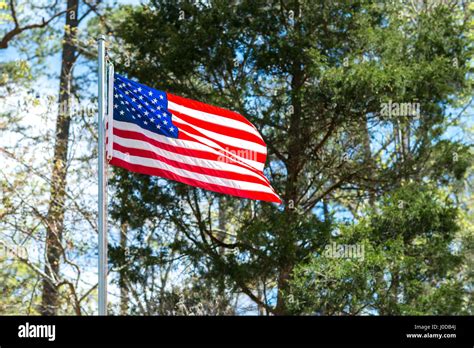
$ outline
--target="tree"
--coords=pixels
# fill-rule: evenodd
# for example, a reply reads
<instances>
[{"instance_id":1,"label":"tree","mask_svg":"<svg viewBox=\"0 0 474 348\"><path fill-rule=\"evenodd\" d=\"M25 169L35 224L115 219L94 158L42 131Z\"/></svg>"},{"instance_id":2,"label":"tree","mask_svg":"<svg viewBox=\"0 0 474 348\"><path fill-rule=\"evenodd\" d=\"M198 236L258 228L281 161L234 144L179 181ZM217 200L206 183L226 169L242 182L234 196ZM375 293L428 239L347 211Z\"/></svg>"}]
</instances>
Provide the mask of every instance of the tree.
<instances>
[{"instance_id":1,"label":"tree","mask_svg":"<svg viewBox=\"0 0 474 348\"><path fill-rule=\"evenodd\" d=\"M45 274L50 277L43 279L43 293L41 314L46 315L52 315L57 314L58 304L58 286L60 282L59 270L61 259L64 255L63 239L65 214L66 210L65 202L67 198L66 194L68 165L68 150L70 142L70 130L72 117L71 102L76 92L73 87L73 71L80 52L84 52L78 39L78 27L81 21L91 12L97 12L97 5L101 2L91 3L84 1L83 13L79 14L80 0L67 0L65 27L62 46L61 65L59 80L58 114L56 122L55 140L51 180L49 209L46 217L47 225Z\"/></svg>"},{"instance_id":2,"label":"tree","mask_svg":"<svg viewBox=\"0 0 474 348\"><path fill-rule=\"evenodd\" d=\"M27 3L22 4L22 9L21 13L18 13L18 5L15 0L10 0L8 6L8 17L13 25L12 27L8 28L4 31L2 30L0 42L0 49L4 49L8 48L10 42L23 33L37 29L42 29L46 28L58 17L64 14L67 11L62 11L58 10L56 4L53 6L42 6L41 4ZM40 21L35 21L31 19L28 12L23 10L25 6L30 6L32 11L31 14L36 10L48 10L47 18L43 17Z\"/></svg>"},{"instance_id":3,"label":"tree","mask_svg":"<svg viewBox=\"0 0 474 348\"><path fill-rule=\"evenodd\" d=\"M66 196L65 191L66 185L67 161L70 121L70 111L68 106L71 94L71 86L73 67L76 60L76 49L74 41L78 24L78 18L79 0L68 0L67 6L66 23L62 53L59 92L59 97L58 101L60 106L56 126L56 130L54 154L52 174L52 180L50 204L47 218L48 222L47 227L46 254L47 261L45 265L45 273L54 279L58 278L61 254L62 254L62 237L64 226L64 218L65 208L64 203ZM41 313L44 315L52 315L57 313L58 301L58 292L57 285L47 279L43 279L43 292Z\"/></svg>"},{"instance_id":4,"label":"tree","mask_svg":"<svg viewBox=\"0 0 474 348\"><path fill-rule=\"evenodd\" d=\"M368 209L367 214L358 221L340 225L340 235L331 238L338 248L322 250L318 253L309 256L307 262L300 264L296 269L288 297L295 313L335 315L375 314L392 315L461 315L470 314L471 309L467 301L470 291L464 286L473 280L468 277L460 277L459 273L466 261L467 254L461 249L453 247L454 242L460 231L458 219L459 211L446 194L426 185L411 183L385 195L377 205ZM342 248L356 245L361 254L350 253Z\"/></svg>"},{"instance_id":5,"label":"tree","mask_svg":"<svg viewBox=\"0 0 474 348\"><path fill-rule=\"evenodd\" d=\"M127 19L115 24L114 33L127 53L116 52L117 69L153 87L233 109L248 117L263 134L269 150L267 174L286 204L280 207L264 203L230 200L218 209L230 211L225 241L217 237L220 230L216 205L219 195L168 182L165 193L146 198L136 193L164 188L159 181L134 175L133 183L120 181L123 172L117 171L116 187L127 186L130 209L125 214L146 222L135 228L145 228L150 215L140 212L140 204L162 207L163 211L174 211L167 219L185 239L174 245L177 251L188 258L202 277L243 293L268 313L287 314L292 312L287 297L295 268L329 243L340 218L334 211L341 211L357 218L369 196L372 201L412 180L437 182L457 176L449 166L439 166L440 158L449 159L455 146L466 156L467 148L453 141L440 139L452 120L445 111L463 91L470 89L468 61L472 47L467 36L467 21L459 19L463 4L412 7L402 3L372 4L364 2L320 3L297 1L274 1L265 6L245 0L230 6L225 2L213 1L208 4L174 4L164 1L151 1L149 6L121 9ZM392 271L399 283L395 288L403 288L403 269ZM458 168L460 176L468 167L465 163ZM398 294L394 289L391 300L397 302ZM175 210L178 203L186 207L179 211Z\"/></svg>"},{"instance_id":6,"label":"tree","mask_svg":"<svg viewBox=\"0 0 474 348\"><path fill-rule=\"evenodd\" d=\"M35 305L39 300L40 293L38 287L41 278L26 265L15 258L18 256L12 254L13 258L3 257L0 260L1 267L0 276L2 282L0 306L0 313L3 315L33 315L38 314Z\"/></svg>"},{"instance_id":7,"label":"tree","mask_svg":"<svg viewBox=\"0 0 474 348\"><path fill-rule=\"evenodd\" d=\"M78 17L78 7L67 9L66 4L57 3L46 6L43 2L10 1L8 9L16 19L2 28L0 36L8 39L9 52L6 61L2 61L2 80L0 86L0 94L6 103L2 109L0 130L2 134L1 154L8 165L1 168L2 199L0 229L0 241L13 250L25 246L38 251L25 257L17 256L15 261L2 263L13 272L17 265L29 267L43 286L43 297L32 293L32 312L44 314L63 313L74 313L79 315L90 311L91 295L97 285L84 283L82 279L85 271L83 254L90 251L90 239L95 235L94 210L89 201L90 194L85 193L81 186L89 187L94 179L91 168L94 157L90 140L95 136L88 126L94 121L87 119L93 110L87 102L88 79L78 73L73 77L73 67L79 59L78 50L86 54L79 28L57 26L60 16L55 14L66 14L67 24L74 25L88 18L89 14L98 14L97 2L85 1L76 3L82 7ZM61 37L65 38L62 70L51 73L44 62L61 48ZM46 88L38 80L42 77L49 77L53 86L57 72L60 78L58 98L46 94ZM51 116L58 112L57 129L50 123ZM60 271L61 264L66 264L67 272ZM66 184L66 171L72 183ZM81 229L81 238L73 232ZM88 151L77 151L78 147ZM56 152L53 143L56 138ZM76 5L69 1L69 6Z\"/></svg>"}]
</instances>

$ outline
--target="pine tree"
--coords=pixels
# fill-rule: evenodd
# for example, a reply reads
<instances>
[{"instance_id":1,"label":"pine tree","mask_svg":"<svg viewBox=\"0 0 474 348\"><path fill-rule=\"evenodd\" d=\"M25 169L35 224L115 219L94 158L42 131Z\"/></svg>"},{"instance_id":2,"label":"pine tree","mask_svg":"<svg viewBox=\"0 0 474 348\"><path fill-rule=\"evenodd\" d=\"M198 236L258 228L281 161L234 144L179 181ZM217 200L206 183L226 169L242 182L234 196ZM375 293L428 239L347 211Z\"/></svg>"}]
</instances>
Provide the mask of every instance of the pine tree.
<instances>
[{"instance_id":1,"label":"pine tree","mask_svg":"<svg viewBox=\"0 0 474 348\"><path fill-rule=\"evenodd\" d=\"M130 192L128 205L135 208L124 212L129 220L146 221L154 218L153 211L138 208L143 204L158 207L169 223L186 238L170 247L189 258L202 278L244 294L268 313L279 315L293 313L294 307L288 301L293 274L309 257L322 252L339 226L337 210L357 217L368 198L373 205L387 193L413 181L430 180L437 183L453 174L450 168L439 166L439 159L449 157L457 143L440 139L451 120L446 113L446 108L470 87L468 77L471 48L466 21L459 20L462 7L457 4L413 7L400 3L373 4L361 1L344 2L274 1L264 5L251 1L243 1L230 6L224 1L213 1L208 4L175 4L165 1L152 1L149 6L120 9L126 19L115 26L115 32L123 50L116 52L117 69L153 87L242 112L261 131L269 149L266 173L285 202L281 207L265 203L231 200L218 208L228 212L227 241L216 238L216 230L221 230L216 205L219 196L179 184L135 176L131 182L119 180L123 174L118 170L115 185ZM389 295L392 303L397 303L401 289L406 286L402 265L392 271L395 282ZM383 112L387 106L412 107L415 112ZM146 222L134 227L146 230ZM157 192L152 196L140 194L147 191ZM467 169L465 165L458 168L460 174ZM176 209L183 203L185 210ZM330 313L321 307L320 313ZM276 299L268 299L276 292Z\"/></svg>"}]
</instances>

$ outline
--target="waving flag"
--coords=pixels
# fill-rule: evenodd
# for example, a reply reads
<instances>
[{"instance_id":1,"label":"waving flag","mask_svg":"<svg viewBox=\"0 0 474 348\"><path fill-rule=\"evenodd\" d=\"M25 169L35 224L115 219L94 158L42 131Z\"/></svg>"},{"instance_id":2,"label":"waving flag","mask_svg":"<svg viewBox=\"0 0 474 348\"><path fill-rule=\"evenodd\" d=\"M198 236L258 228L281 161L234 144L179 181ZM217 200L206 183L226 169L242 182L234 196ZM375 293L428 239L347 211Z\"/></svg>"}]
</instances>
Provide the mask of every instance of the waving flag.
<instances>
[{"instance_id":1,"label":"waving flag","mask_svg":"<svg viewBox=\"0 0 474 348\"><path fill-rule=\"evenodd\" d=\"M253 125L240 114L224 109L156 90L115 74L113 84L113 119L109 119L107 141L107 154L112 165L122 167L134 172L166 178L204 189L245 198L281 203L280 199L263 173L267 150L262 137Z\"/></svg>"}]
</instances>

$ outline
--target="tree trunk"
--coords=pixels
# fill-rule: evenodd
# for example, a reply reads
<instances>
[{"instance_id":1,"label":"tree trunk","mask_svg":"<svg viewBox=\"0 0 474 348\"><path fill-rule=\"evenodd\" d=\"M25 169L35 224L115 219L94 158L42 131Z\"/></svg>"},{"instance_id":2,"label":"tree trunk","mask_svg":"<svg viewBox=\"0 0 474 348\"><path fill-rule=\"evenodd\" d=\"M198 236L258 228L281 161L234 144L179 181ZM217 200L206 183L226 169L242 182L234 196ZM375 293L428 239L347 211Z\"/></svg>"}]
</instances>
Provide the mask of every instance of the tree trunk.
<instances>
[{"instance_id":1,"label":"tree trunk","mask_svg":"<svg viewBox=\"0 0 474 348\"><path fill-rule=\"evenodd\" d=\"M402 124L401 129L401 137L403 158L404 164L406 164L411 160L412 156L410 146L410 120L408 115Z\"/></svg>"},{"instance_id":2,"label":"tree trunk","mask_svg":"<svg viewBox=\"0 0 474 348\"><path fill-rule=\"evenodd\" d=\"M368 126L367 115L361 115L361 127L360 134L362 135L362 139L364 155L364 162L368 165L367 178L367 182L366 184L368 188L367 190L369 201L370 206L373 206L375 201L375 193L374 189L372 185L373 174L375 170L375 162L372 155L370 144L371 140L370 139L370 134Z\"/></svg>"},{"instance_id":3,"label":"tree trunk","mask_svg":"<svg viewBox=\"0 0 474 348\"><path fill-rule=\"evenodd\" d=\"M120 288L120 311L121 315L128 315L128 291L126 278L124 270L121 270L120 274L120 282L119 280ZM121 225L120 241L120 245L121 249L125 252L127 247L127 223L123 222ZM124 254L127 255L127 253ZM127 262L127 260L124 261Z\"/></svg>"},{"instance_id":4,"label":"tree trunk","mask_svg":"<svg viewBox=\"0 0 474 348\"><path fill-rule=\"evenodd\" d=\"M225 197L221 196L218 201L218 227L219 231L216 237L222 242L226 242L227 231L226 227L227 223L227 213L226 202ZM226 304L225 298L226 298L225 290L225 286L224 282L219 282L217 289L219 298L218 303L217 310L218 308L218 313L224 313ZM222 246L218 247L219 256L224 257L226 252L226 248Z\"/></svg>"},{"instance_id":5,"label":"tree trunk","mask_svg":"<svg viewBox=\"0 0 474 348\"><path fill-rule=\"evenodd\" d=\"M66 27L64 35L59 90L59 108L56 126L55 142L53 163L50 192L50 199L47 219L45 250L46 248L45 272L54 282L43 278L42 302L40 310L41 315L57 315L59 302L57 282L59 278L60 262L62 251L62 241L64 226L67 166L68 142L70 123L71 119L69 108L73 65L76 59L76 50L75 41L78 22L78 0L67 0Z\"/></svg>"},{"instance_id":6,"label":"tree trunk","mask_svg":"<svg viewBox=\"0 0 474 348\"><path fill-rule=\"evenodd\" d=\"M226 206L224 201L224 197L219 197L218 204L218 232L216 238L218 238L221 242L225 242L226 236L226 223L227 219L226 214ZM221 256L225 254L225 248L221 245L218 250Z\"/></svg>"},{"instance_id":7,"label":"tree trunk","mask_svg":"<svg viewBox=\"0 0 474 348\"><path fill-rule=\"evenodd\" d=\"M279 275L277 280L278 292L277 304L275 310L275 315L285 315L289 314L285 298L288 294L290 277L295 265L296 241L294 227L298 217L296 203L298 199L298 176L301 170L301 165L304 155L303 149L307 130L301 126L302 110L301 88L303 84L303 79L304 73L301 65L297 58L293 64L291 84L291 111L289 112L288 147L288 154L286 166L288 175L287 176L284 198L286 204L284 213L286 217L286 225L281 228L279 237L283 242L284 248L280 257ZM295 13L299 14L299 7Z\"/></svg>"}]
</instances>

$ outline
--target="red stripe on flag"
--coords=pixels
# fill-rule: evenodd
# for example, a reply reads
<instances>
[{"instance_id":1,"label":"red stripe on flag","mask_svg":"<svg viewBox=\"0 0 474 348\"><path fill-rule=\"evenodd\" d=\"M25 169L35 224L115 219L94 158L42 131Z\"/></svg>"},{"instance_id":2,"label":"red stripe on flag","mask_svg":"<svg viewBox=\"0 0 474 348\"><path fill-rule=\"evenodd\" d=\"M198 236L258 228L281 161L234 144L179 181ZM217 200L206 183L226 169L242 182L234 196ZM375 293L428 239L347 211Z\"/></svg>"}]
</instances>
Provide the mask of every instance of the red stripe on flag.
<instances>
[{"instance_id":1,"label":"red stripe on flag","mask_svg":"<svg viewBox=\"0 0 474 348\"><path fill-rule=\"evenodd\" d=\"M263 146L266 146L265 142L254 134L246 131L226 126L227 125L220 125L213 123L197 119L177 111L172 111L172 114L174 114L183 120L188 123L204 129L224 135L253 142Z\"/></svg>"},{"instance_id":2,"label":"red stripe on flag","mask_svg":"<svg viewBox=\"0 0 474 348\"><path fill-rule=\"evenodd\" d=\"M113 143L113 149L123 153L135 156L154 159L174 167L186 170L205 175L229 179L256 183L268 186L268 183L260 178L254 176L223 170L202 167L173 160L162 156L152 151L127 147L121 145L117 143Z\"/></svg>"},{"instance_id":3,"label":"red stripe on flag","mask_svg":"<svg viewBox=\"0 0 474 348\"><path fill-rule=\"evenodd\" d=\"M243 190L221 186L204 182L197 180L180 176L170 171L141 165L133 164L114 157L110 163L113 165L121 167L131 171L143 174L157 176L184 183L193 186L199 187L208 190L225 194L228 194L244 198L267 201L270 202L281 203L281 201L276 194L272 194L263 192Z\"/></svg>"},{"instance_id":4,"label":"red stripe on flag","mask_svg":"<svg viewBox=\"0 0 474 348\"><path fill-rule=\"evenodd\" d=\"M243 116L238 113L226 109L211 105L189 99L171 94L172 93L167 93L168 101L178 104L200 111L220 116L225 117L239 121L249 125L255 129L254 125L251 123Z\"/></svg>"},{"instance_id":5,"label":"red stripe on flag","mask_svg":"<svg viewBox=\"0 0 474 348\"><path fill-rule=\"evenodd\" d=\"M149 137L144 134L133 131L126 131L118 128L114 128L114 135L124 138L133 139L147 142L155 146L164 150L187 156L192 157L214 161L220 161L224 160L228 161L228 163L236 165L250 170L259 175L262 175L260 171L242 162L227 156L224 156L224 152L220 155L211 152L175 146L163 143ZM196 142L192 137L187 139L187 136L182 137L186 139L183 139L180 135L180 140L188 141L192 141ZM267 184L269 183L267 178Z\"/></svg>"},{"instance_id":6,"label":"red stripe on flag","mask_svg":"<svg viewBox=\"0 0 474 348\"><path fill-rule=\"evenodd\" d=\"M203 134L191 126L186 125L179 122L180 121L173 120L173 123L177 126L179 130L183 130L191 134L186 134L183 132L179 132L178 137L179 139L196 141L201 142L192 136L197 136L202 137L219 145L221 147L213 147L217 150L223 149L236 155L248 160L255 161L264 164L266 161L266 154L258 152L254 150L233 146L222 142L207 136Z\"/></svg>"}]
</instances>

